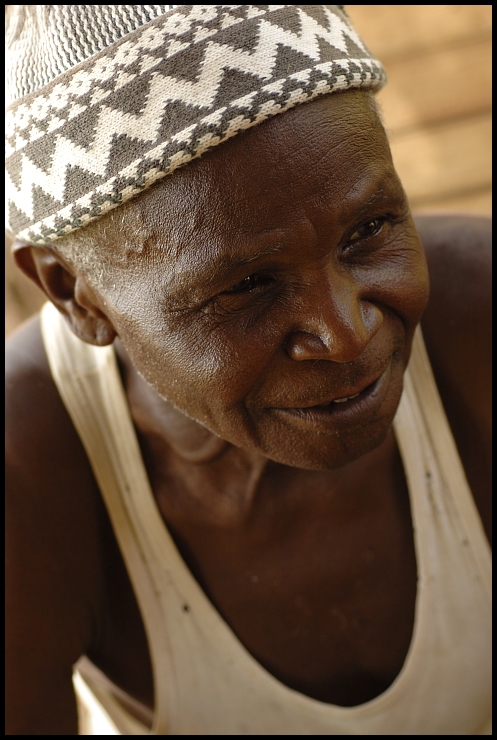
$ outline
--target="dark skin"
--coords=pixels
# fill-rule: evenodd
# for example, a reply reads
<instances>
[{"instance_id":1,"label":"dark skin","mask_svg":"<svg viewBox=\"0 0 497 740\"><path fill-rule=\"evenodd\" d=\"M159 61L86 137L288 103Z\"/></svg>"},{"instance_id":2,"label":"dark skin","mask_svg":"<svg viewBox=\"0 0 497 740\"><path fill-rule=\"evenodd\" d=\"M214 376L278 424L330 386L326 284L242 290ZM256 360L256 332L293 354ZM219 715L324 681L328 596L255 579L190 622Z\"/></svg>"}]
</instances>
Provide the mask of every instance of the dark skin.
<instances>
[{"instance_id":1,"label":"dark skin","mask_svg":"<svg viewBox=\"0 0 497 740\"><path fill-rule=\"evenodd\" d=\"M414 330L420 319L441 396L486 533L490 537L490 233L487 219L438 216L415 219L426 260L392 163L382 128L364 93L349 93L309 103L233 139L129 203L131 224L139 224L145 247L114 267L112 286L100 291L49 250L16 243L15 260L66 316L76 334L92 344L115 343L123 382L152 488L161 513L184 558L209 598L247 650L281 682L321 701L352 707L385 691L401 670L412 636L416 590L416 566L407 485L391 425ZM119 688L121 699L146 723L152 715L153 681L142 620L101 497L83 449L51 379L36 317L9 339L7 355L8 573L7 734L77 734L76 712L70 677L73 663L86 654ZM355 394L380 376L385 387L374 409L346 419L310 407Z\"/></svg>"}]
</instances>

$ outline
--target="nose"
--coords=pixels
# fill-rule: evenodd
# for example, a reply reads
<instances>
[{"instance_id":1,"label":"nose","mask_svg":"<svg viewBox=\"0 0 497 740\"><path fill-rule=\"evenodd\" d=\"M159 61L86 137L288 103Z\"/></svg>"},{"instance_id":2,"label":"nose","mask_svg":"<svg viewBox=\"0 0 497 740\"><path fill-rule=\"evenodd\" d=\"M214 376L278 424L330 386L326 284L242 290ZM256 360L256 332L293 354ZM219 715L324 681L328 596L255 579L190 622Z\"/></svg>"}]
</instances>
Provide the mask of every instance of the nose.
<instances>
[{"instance_id":1,"label":"nose","mask_svg":"<svg viewBox=\"0 0 497 740\"><path fill-rule=\"evenodd\" d=\"M368 344L378 331L383 321L383 314L378 306L361 296L361 287L348 276L332 280L320 280L318 285L309 286L300 308L299 316L295 324L295 328L288 337L285 348L290 358L297 361L312 360L325 360L343 363L354 361L362 355Z\"/></svg>"}]
</instances>

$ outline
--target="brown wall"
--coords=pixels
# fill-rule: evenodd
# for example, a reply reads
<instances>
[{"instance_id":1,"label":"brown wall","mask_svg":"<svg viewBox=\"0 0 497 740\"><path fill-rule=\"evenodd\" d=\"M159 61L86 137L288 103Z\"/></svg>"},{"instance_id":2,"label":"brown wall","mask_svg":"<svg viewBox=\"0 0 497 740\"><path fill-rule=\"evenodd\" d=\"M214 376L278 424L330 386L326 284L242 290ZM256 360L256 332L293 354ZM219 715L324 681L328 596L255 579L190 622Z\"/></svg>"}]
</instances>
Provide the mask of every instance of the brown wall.
<instances>
[{"instance_id":1,"label":"brown wall","mask_svg":"<svg viewBox=\"0 0 497 740\"><path fill-rule=\"evenodd\" d=\"M456 209L486 214L491 214L491 33L492 11L490 5L345 5L346 10L359 33L386 68L389 82L377 97L382 107L396 166L414 210Z\"/></svg>"},{"instance_id":2,"label":"brown wall","mask_svg":"<svg viewBox=\"0 0 497 740\"><path fill-rule=\"evenodd\" d=\"M456 210L487 214L491 213L491 5L345 5L346 10L363 39L385 66L389 79L387 86L378 95L392 147L394 161L414 210ZM11 257L6 255L6 333L12 331L22 320L38 310L43 300L42 295L14 266Z\"/></svg>"}]
</instances>

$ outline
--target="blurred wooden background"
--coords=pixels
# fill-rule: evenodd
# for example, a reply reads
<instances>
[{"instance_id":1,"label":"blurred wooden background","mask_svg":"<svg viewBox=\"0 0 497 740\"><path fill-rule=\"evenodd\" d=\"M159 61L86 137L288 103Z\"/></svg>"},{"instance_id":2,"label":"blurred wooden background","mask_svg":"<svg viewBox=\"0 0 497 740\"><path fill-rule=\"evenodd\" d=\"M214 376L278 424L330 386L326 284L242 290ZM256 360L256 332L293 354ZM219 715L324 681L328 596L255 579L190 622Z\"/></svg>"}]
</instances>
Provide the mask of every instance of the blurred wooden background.
<instances>
[{"instance_id":1,"label":"blurred wooden background","mask_svg":"<svg viewBox=\"0 0 497 740\"><path fill-rule=\"evenodd\" d=\"M378 95L398 172L415 211L452 210L491 214L491 5L346 5L345 9L363 40L386 67L389 83ZM8 243L6 259L6 334L10 333L19 323L38 310L43 302L43 295L13 264Z\"/></svg>"},{"instance_id":2,"label":"blurred wooden background","mask_svg":"<svg viewBox=\"0 0 497 740\"><path fill-rule=\"evenodd\" d=\"M385 66L389 82L377 97L382 107L396 166L414 210L455 209L487 214L491 213L491 35L492 5L350 5L345 8L361 37Z\"/></svg>"}]
</instances>

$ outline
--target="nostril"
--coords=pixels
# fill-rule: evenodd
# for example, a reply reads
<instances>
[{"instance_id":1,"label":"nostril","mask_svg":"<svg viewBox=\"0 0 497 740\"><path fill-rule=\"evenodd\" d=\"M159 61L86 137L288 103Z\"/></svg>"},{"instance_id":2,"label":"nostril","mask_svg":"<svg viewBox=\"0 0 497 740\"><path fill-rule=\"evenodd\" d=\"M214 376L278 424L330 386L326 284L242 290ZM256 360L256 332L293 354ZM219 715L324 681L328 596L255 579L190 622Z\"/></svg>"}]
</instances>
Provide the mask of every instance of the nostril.
<instances>
[{"instance_id":1,"label":"nostril","mask_svg":"<svg viewBox=\"0 0 497 740\"><path fill-rule=\"evenodd\" d=\"M335 313L332 320L322 316L319 321L314 322L315 330L310 332L301 329L293 331L285 342L285 349L290 358L296 361L313 360L325 360L343 363L353 361L360 357L383 323L383 313L376 305L369 303L365 304L361 303L353 312L339 314Z\"/></svg>"},{"instance_id":2,"label":"nostril","mask_svg":"<svg viewBox=\"0 0 497 740\"><path fill-rule=\"evenodd\" d=\"M330 349L320 337L314 334L302 331L293 332L286 342L286 350L288 355L293 359L297 361L323 359L330 359Z\"/></svg>"}]
</instances>

